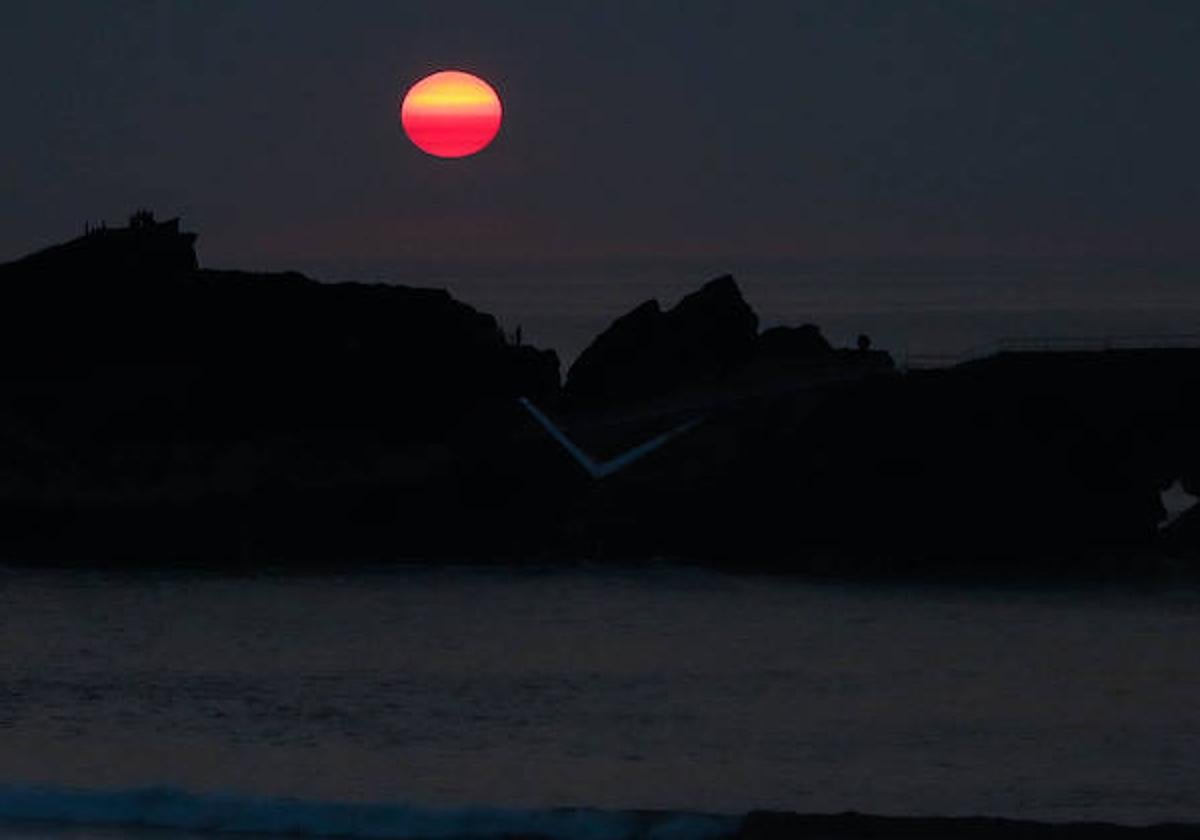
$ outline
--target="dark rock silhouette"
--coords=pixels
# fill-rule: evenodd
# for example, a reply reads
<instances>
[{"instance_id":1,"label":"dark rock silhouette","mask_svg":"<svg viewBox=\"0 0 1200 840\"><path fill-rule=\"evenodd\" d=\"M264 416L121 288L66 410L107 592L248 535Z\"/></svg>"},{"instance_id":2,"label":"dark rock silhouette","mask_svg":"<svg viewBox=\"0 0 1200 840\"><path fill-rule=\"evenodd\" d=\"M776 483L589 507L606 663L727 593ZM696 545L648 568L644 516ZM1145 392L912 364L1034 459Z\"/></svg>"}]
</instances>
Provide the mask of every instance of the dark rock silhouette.
<instances>
[{"instance_id":1,"label":"dark rock silhouette","mask_svg":"<svg viewBox=\"0 0 1200 840\"><path fill-rule=\"evenodd\" d=\"M194 234L179 232L178 219L160 223L144 211L126 228L101 230L0 268L0 296L3 302L3 345L7 351L0 365L15 364L22 368L86 364L159 365L167 362L220 369L230 388L237 381L265 377L251 392L299 377L293 398L326 403L334 393L317 394L318 386L332 386L343 398L353 391L377 409L386 403L412 416L410 402L424 389L453 400L473 400L480 394L546 393L559 387L555 354L507 344L494 318L452 299L445 291L377 284L321 284L297 274L255 274L197 269ZM253 411L242 411L247 422L254 422Z\"/></svg>"},{"instance_id":2,"label":"dark rock silhouette","mask_svg":"<svg viewBox=\"0 0 1200 840\"><path fill-rule=\"evenodd\" d=\"M815 325L779 326L757 334L757 317L746 303L732 276L724 275L682 299L676 307L663 313L656 300L647 301L618 319L589 345L570 369L564 391L564 409L575 414L603 412L629 413L635 406L700 404L765 390L792 389L830 379L839 380L895 371L889 354L866 350L834 350Z\"/></svg>"},{"instance_id":3,"label":"dark rock silhouette","mask_svg":"<svg viewBox=\"0 0 1200 840\"><path fill-rule=\"evenodd\" d=\"M102 226L91 230L83 237L42 250L3 267L6 273L35 277L51 276L60 285L84 280L73 271L86 273L101 271L118 275L126 283L149 277L159 280L188 273L198 268L194 246L197 235L180 231L180 219L174 219L158 222L150 211L142 210L131 216L129 227L112 229Z\"/></svg>"},{"instance_id":4,"label":"dark rock silhouette","mask_svg":"<svg viewBox=\"0 0 1200 840\"><path fill-rule=\"evenodd\" d=\"M484 429L494 438L512 425L516 395L555 398L560 381L554 352L508 345L494 319L453 299L445 291L380 285L318 283L297 274L255 274L197 269L192 235L142 216L128 228L100 230L0 268L0 461L11 465L0 487L0 539L17 555L59 561L81 550L90 558L186 557L209 562L241 555L244 546L261 544L326 546L341 532L350 552L378 547L384 529L403 534L406 548L441 542L468 448L449 443Z\"/></svg>"},{"instance_id":5,"label":"dark rock silhouette","mask_svg":"<svg viewBox=\"0 0 1200 840\"><path fill-rule=\"evenodd\" d=\"M832 348L814 325L757 332L757 320L730 277L714 280L665 313L651 300L616 321L577 361L563 390L554 353L507 341L494 319L435 290L380 285L319 283L297 274L256 274L198 269L193 236L143 213L127 228L99 230L0 268L0 547L11 560L71 562L330 563L346 558L505 560L682 557L740 570L764 568L845 576L996 578L1124 576L1190 572L1200 567L1200 514L1193 510L1164 531L1160 491L1180 477L1191 493L1200 488L1200 350L1158 350L1085 353L1009 353L945 370L899 374L880 350ZM528 396L600 460L697 419L667 445L596 481L517 403Z\"/></svg>"},{"instance_id":6,"label":"dark rock silhouette","mask_svg":"<svg viewBox=\"0 0 1200 840\"><path fill-rule=\"evenodd\" d=\"M717 278L681 300L673 309L663 312L657 301L650 300L618 319L586 348L569 370L564 396L571 409L579 410L630 403L697 384L710 383L745 363L752 354L759 320L742 297L731 275Z\"/></svg>"}]
</instances>

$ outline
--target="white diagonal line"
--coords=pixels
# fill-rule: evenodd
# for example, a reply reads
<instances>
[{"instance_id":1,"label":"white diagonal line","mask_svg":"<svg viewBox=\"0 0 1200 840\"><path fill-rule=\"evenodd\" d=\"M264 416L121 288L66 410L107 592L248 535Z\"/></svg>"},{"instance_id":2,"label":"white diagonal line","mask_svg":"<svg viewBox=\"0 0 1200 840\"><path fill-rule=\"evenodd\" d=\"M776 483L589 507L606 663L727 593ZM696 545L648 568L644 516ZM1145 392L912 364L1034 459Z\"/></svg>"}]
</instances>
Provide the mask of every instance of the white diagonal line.
<instances>
[{"instance_id":1,"label":"white diagonal line","mask_svg":"<svg viewBox=\"0 0 1200 840\"><path fill-rule=\"evenodd\" d=\"M661 447L674 438L692 429L701 422L701 418L694 418L668 431L629 449L607 461L598 462L579 447L527 398L520 396L519 401L546 430L588 473L594 479L600 479L614 474Z\"/></svg>"},{"instance_id":2,"label":"white diagonal line","mask_svg":"<svg viewBox=\"0 0 1200 840\"><path fill-rule=\"evenodd\" d=\"M546 430L556 440L564 447L570 455L578 461L593 478L601 478L600 465L572 441L547 417L529 400L520 396L519 401Z\"/></svg>"}]
</instances>

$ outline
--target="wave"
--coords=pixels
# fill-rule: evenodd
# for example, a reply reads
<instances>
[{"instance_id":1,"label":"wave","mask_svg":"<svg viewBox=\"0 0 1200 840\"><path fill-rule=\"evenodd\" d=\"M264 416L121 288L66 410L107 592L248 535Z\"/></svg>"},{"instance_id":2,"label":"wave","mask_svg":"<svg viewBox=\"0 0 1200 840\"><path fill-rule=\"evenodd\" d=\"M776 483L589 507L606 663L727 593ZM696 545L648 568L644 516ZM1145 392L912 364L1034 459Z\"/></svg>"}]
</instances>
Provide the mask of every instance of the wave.
<instances>
[{"instance_id":1,"label":"wave","mask_svg":"<svg viewBox=\"0 0 1200 840\"><path fill-rule=\"evenodd\" d=\"M610 811L582 808L531 809L527 810L486 808L435 809L398 804L332 802L217 794L195 794L166 786L112 791L98 791L48 787L0 787L0 821L100 826L130 826L198 832L414 840L474 840L520 837L553 840L705 840L736 833L741 818L706 814L662 811Z\"/></svg>"}]
</instances>

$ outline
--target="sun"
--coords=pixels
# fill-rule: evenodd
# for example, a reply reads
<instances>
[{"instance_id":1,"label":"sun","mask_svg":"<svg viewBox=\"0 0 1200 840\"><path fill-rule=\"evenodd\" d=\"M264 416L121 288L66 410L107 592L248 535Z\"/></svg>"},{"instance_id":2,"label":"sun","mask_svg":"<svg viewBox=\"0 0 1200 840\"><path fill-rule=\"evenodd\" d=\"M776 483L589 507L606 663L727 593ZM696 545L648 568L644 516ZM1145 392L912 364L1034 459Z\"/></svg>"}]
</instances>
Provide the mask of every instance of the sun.
<instances>
[{"instance_id":1,"label":"sun","mask_svg":"<svg viewBox=\"0 0 1200 840\"><path fill-rule=\"evenodd\" d=\"M479 152L492 143L500 128L502 117L501 102L495 90L481 78L461 71L449 70L435 73L422 79L411 87L404 98L400 112L402 125L410 140L425 153L441 158L462 158Z\"/></svg>"}]
</instances>

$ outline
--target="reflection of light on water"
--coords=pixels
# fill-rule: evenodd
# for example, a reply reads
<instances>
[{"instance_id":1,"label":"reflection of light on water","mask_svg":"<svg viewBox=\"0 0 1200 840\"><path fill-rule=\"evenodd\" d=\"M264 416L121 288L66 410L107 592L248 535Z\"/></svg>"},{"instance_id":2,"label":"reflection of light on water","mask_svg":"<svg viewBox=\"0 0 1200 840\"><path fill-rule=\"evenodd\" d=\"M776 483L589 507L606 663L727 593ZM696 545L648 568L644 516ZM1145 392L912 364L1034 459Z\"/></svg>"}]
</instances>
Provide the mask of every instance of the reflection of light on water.
<instances>
[{"instance_id":1,"label":"reflection of light on water","mask_svg":"<svg viewBox=\"0 0 1200 840\"><path fill-rule=\"evenodd\" d=\"M1183 486L1182 480L1177 479L1172 485L1161 492L1162 503L1167 513L1166 519L1161 523L1160 528L1167 527L1195 505L1200 498L1188 492Z\"/></svg>"}]
</instances>

